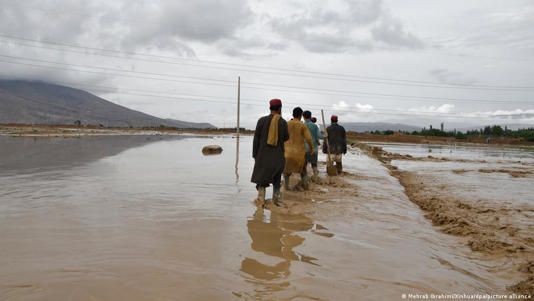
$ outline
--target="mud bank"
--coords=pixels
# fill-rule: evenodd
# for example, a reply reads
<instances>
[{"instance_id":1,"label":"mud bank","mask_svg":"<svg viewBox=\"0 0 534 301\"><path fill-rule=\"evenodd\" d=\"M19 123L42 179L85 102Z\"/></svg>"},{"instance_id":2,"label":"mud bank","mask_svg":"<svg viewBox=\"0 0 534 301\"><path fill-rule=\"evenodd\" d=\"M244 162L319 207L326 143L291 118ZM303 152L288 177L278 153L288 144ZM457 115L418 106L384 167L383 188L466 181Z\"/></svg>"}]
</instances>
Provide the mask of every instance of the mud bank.
<instances>
[{"instance_id":1,"label":"mud bank","mask_svg":"<svg viewBox=\"0 0 534 301\"><path fill-rule=\"evenodd\" d=\"M371 147L371 152L376 159L380 158L380 162L387 161L397 160L412 161L435 162L452 162L469 163L467 162L474 163L488 163L484 160L462 159L458 159L446 158L443 157L439 158L429 155L425 157L415 157L411 155L407 154L403 154L393 153L385 151L378 147ZM354 146L361 147L361 143Z\"/></svg>"},{"instance_id":2,"label":"mud bank","mask_svg":"<svg viewBox=\"0 0 534 301\"><path fill-rule=\"evenodd\" d=\"M357 142L355 146L361 149L369 155L381 162L389 170L391 175L398 179L410 200L426 212L425 217L432 221L433 225L439 228L442 232L460 237L470 249L478 254L484 260L503 263L500 267L494 268L492 272L509 275L510 278L521 278L516 284L507 287L508 290L517 293L534 295L534 228L531 223L534 210L530 208L507 208L503 206L490 206L481 202L472 202L455 196L454 189L439 183L439 179L424 177L415 172L401 170L392 164L392 160L400 160L447 161L478 163L486 163L486 160L456 160L432 158L413 158L412 156L389 153L380 148ZM533 173L529 170L489 169L482 168L477 171L483 173L506 173L515 178L520 177L527 177ZM465 169L455 169L453 173L462 174L470 171ZM517 220L529 220L525 223Z\"/></svg>"},{"instance_id":3,"label":"mud bank","mask_svg":"<svg viewBox=\"0 0 534 301\"><path fill-rule=\"evenodd\" d=\"M114 136L137 135L176 135L185 134L208 135L214 135L235 134L235 130L231 129L185 129L162 127L131 128L119 127L80 126L66 125L35 125L13 124L0 124L0 136L40 138L75 138L95 136ZM243 130L239 133L245 136L254 134L252 130Z\"/></svg>"},{"instance_id":4,"label":"mud bank","mask_svg":"<svg viewBox=\"0 0 534 301\"><path fill-rule=\"evenodd\" d=\"M521 178L528 177L533 174L533 172L529 170L520 170L514 169L516 170L508 169L492 169L482 168L484 169L479 169L478 172L483 173L502 173L509 174L511 177L516 178Z\"/></svg>"}]
</instances>

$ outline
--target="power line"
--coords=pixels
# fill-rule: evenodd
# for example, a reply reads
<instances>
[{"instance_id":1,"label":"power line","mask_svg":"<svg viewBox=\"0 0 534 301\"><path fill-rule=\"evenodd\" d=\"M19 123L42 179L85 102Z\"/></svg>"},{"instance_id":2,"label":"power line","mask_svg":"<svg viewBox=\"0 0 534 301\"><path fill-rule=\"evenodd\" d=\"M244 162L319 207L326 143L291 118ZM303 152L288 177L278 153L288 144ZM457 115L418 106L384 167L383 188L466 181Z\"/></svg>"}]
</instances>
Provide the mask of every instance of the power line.
<instances>
[{"instance_id":1,"label":"power line","mask_svg":"<svg viewBox=\"0 0 534 301\"><path fill-rule=\"evenodd\" d=\"M34 59L22 57L0 54L0 57L21 60L43 63L53 64L65 66L71 66L80 68L86 68L102 70L109 71L109 70L114 71L139 74L148 75L160 76L165 77L180 78L197 80L218 82L227 83L233 83L233 81L227 80L216 79L199 77L170 74L157 73L140 71L106 67L94 66L66 63L50 61L46 60Z\"/></svg>"},{"instance_id":2,"label":"power line","mask_svg":"<svg viewBox=\"0 0 534 301\"><path fill-rule=\"evenodd\" d=\"M148 54L146 53L130 52L111 49L100 48L70 44L41 40L30 39L8 35L0 34L2 38L43 44L47 44L84 50L85 52L77 52L70 50L60 49L34 45L20 44L19 45L77 53L86 54L87 50L115 53L133 56L142 56L163 59L180 60L183 62L164 62L157 60L152 60L136 58L127 58L142 61L187 65L199 67L251 72L267 74L308 77L324 79L362 82L389 85L411 86L454 89L489 90L511 91L522 90L529 90L534 89L534 86L512 86L490 85L454 84L447 84L425 81L400 79L343 74L312 71L308 71L268 66L259 66L203 60L196 60L188 58ZM217 66L210 66L186 63L182 61L193 61L197 63L213 64L227 66L260 69L274 70L279 72L270 72L258 70L242 69L232 68ZM118 58L124 57L98 53L93 53L92 55L106 56ZM296 73L300 75L290 74L281 74L280 71L285 72Z\"/></svg>"},{"instance_id":3,"label":"power line","mask_svg":"<svg viewBox=\"0 0 534 301\"><path fill-rule=\"evenodd\" d=\"M235 100L233 98L208 95L188 94L183 94L178 95L169 93L160 93L160 92L126 88L120 88L118 94L127 94L132 95L164 97L177 98L187 100L194 100L214 102L235 104ZM293 101L284 103L297 106L314 107L318 109L323 108L327 108L338 111L342 111L347 110L342 108L336 107L336 104L330 104L325 106L324 104L315 104L305 103L304 101L296 100L291 100ZM255 103L245 102L243 104L265 107L265 104L260 104L260 103L265 103L265 99L243 98L245 100L251 101ZM402 111L386 108L373 106L373 110L396 112L402 112ZM215 98L222 99L226 99L229 101L218 101L198 99L192 99L186 97L196 97L212 99ZM453 113L433 112L428 112L437 115L452 116L456 116L458 115ZM110 90L114 88L111 87L95 86L86 86L84 87ZM428 114L427 112L409 111L405 111L408 113L419 113ZM364 111L355 111L361 113L367 113ZM353 112L354 110L347 109L348 111ZM124 92L127 91L132 91L135 93L129 92ZM136 92L144 93L146 94L140 94Z\"/></svg>"},{"instance_id":4,"label":"power line","mask_svg":"<svg viewBox=\"0 0 534 301\"><path fill-rule=\"evenodd\" d=\"M438 56L443 56L465 58L478 58L496 60L519 61L534 61L534 59L528 58L521 58L513 57L515 58L507 57L482 57L479 55L474 56L465 54L443 53L430 53L428 49L422 51L423 54ZM29 5L26 3L21 3L20 1L16 4L22 5L28 8L35 10L39 10L45 13L45 15L54 15L75 14L80 16L89 17L95 17L97 14L90 13L86 13L67 11L69 12L62 11L55 9L46 9L42 7L38 6ZM173 25L168 22L162 22L159 19L158 22L151 22L154 23L168 25ZM106 14L106 11L104 11L99 14ZM215 63L221 63L220 61ZM300 72L301 70L295 70ZM442 83L436 83L439 84L444 84Z\"/></svg>"},{"instance_id":5,"label":"power line","mask_svg":"<svg viewBox=\"0 0 534 301\"><path fill-rule=\"evenodd\" d=\"M10 43L26 47L52 50L64 52L107 57L132 60L138 61L159 63L164 64L168 64L189 66L205 68L238 71L243 72L241 71L263 74L268 74L280 76L301 77L305 77L341 81L359 82L386 85L390 85L414 87L437 88L473 90L511 91L528 91L532 89L534 90L534 87L466 87L436 85L412 83L388 82L374 80L356 79L337 77L331 77L312 75L300 75L265 71L253 70L216 66L210 66L195 64L184 62L177 62L138 58L127 58L117 55L98 53L89 53L82 51L78 51L48 47L40 45L30 45L18 42L11 41Z\"/></svg>"},{"instance_id":6,"label":"power line","mask_svg":"<svg viewBox=\"0 0 534 301\"><path fill-rule=\"evenodd\" d=\"M331 105L329 106L305 103L297 101L295 102L283 102L287 105L291 105L309 107L317 107L314 109L326 108L327 111L334 112L342 112L368 114L388 115L399 116L421 116L430 117L434 116L443 117L464 118L467 116L462 116L455 113L429 112L407 111L402 111L390 109L373 107L372 111L367 111L369 112L341 108L337 108ZM213 96L189 94L190 97L183 97L180 95L165 95L154 93L150 91L134 89L120 89L121 91L113 94L149 97L172 100L199 102L207 102L219 104L230 104L235 105L235 101L221 101L210 99L204 99L192 98L191 97L210 98ZM110 87L97 86L77 85L73 86L101 89L105 89L105 93L114 88ZM266 104L261 104L257 101L255 102L245 102L242 104L261 107L266 107ZM468 116L471 118L486 118L499 117L501 116ZM55 82L58 84L63 84L65 83ZM134 91L135 92L126 92L129 90ZM142 92L137 94L135 91Z\"/></svg>"},{"instance_id":7,"label":"power line","mask_svg":"<svg viewBox=\"0 0 534 301\"><path fill-rule=\"evenodd\" d=\"M379 93L330 89L321 89L309 87L304 87L257 83L252 82L242 86L248 88L272 91L274 90L287 92L298 93L298 90L304 90L304 94L317 94L343 96L353 96L358 95L403 98L409 98L423 100L428 103L431 100L435 100L455 102L475 102L498 103L526 103L531 104L534 102L526 101L504 100L472 99L443 97L421 96ZM219 82L224 83L233 83L233 81L208 78L185 76L129 70L94 66L78 65L43 60L31 59L0 54L0 57L4 57L14 59L31 61L50 64L55 64L65 66L71 66L85 68L90 68L102 70L107 70L130 73L138 73L159 76L157 77L149 77L112 73L107 73L95 71L75 69L71 68L52 66L48 66L25 63L10 61L0 60L0 62L12 64L17 64L45 68L49 68L74 71L117 76L146 79L197 84L224 86L232 87L234 85L214 83L207 83L170 79L171 78L186 78L198 80ZM159 78L161 77L170 77L168 78ZM313 93L308 91L314 91Z\"/></svg>"},{"instance_id":8,"label":"power line","mask_svg":"<svg viewBox=\"0 0 534 301\"><path fill-rule=\"evenodd\" d=\"M0 58L0 62L3 63L22 65L34 67L47 68L62 70L71 71L82 72L103 75L111 75L123 77L143 79L155 80L171 82L180 82L193 84L210 85L224 86L229 87L233 87L232 85L228 85L215 83L207 83L187 81L180 80L174 79L169 79L153 77L138 76L125 74L112 73L108 73L88 70L83 70L63 67L53 66L46 66L28 63L15 62L11 61L1 60Z\"/></svg>"}]
</instances>

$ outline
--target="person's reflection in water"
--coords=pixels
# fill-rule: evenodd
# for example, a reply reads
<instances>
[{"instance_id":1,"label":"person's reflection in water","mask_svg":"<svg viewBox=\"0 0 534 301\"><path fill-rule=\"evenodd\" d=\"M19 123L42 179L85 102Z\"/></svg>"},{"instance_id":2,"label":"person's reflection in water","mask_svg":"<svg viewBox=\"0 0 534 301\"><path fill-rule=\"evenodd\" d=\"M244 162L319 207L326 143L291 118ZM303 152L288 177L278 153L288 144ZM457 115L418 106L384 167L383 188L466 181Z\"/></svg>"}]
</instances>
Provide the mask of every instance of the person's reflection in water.
<instances>
[{"instance_id":1,"label":"person's reflection in water","mask_svg":"<svg viewBox=\"0 0 534 301\"><path fill-rule=\"evenodd\" d=\"M262 209L258 209L255 213L252 219L247 222L248 232L252 240L251 248L255 251L283 259L283 261L273 265L266 264L262 263L255 259L246 257L242 262L240 270L252 276L255 279L249 279L249 281L262 285L269 291L274 291L281 290L285 287L289 286L289 282L276 283L271 281L287 278L290 274L291 261L301 261L316 265L313 261L318 259L297 253L293 249L303 243L305 239L295 234L296 231L307 231L312 229L314 225L312 220L303 215L293 215L271 212L270 220L266 220Z\"/></svg>"}]
</instances>

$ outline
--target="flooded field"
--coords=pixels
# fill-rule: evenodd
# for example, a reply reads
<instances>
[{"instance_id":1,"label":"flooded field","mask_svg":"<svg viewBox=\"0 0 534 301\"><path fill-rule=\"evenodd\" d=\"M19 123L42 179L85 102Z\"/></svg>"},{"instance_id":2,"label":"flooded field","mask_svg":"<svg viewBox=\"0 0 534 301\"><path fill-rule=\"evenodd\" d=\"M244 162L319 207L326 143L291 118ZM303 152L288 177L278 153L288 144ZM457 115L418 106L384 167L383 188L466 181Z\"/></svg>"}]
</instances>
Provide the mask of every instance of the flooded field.
<instances>
[{"instance_id":1,"label":"flooded field","mask_svg":"<svg viewBox=\"0 0 534 301\"><path fill-rule=\"evenodd\" d=\"M479 146L461 146L388 144L372 144L372 156L380 160L402 184L409 198L426 212L425 216L443 232L456 236L474 252L470 257L484 260L488 265L488 270L506 279L515 280L516 284L508 286L509 291L534 294L534 197L532 193L532 184L534 184L534 152L521 151L516 149Z\"/></svg>"},{"instance_id":2,"label":"flooded field","mask_svg":"<svg viewBox=\"0 0 534 301\"><path fill-rule=\"evenodd\" d=\"M202 137L186 136L118 136L112 137L56 138L41 139L0 137L0 300L389 300L400 300L403 293L476 293L501 294L509 292L507 288L528 279L533 244L534 202L530 192L533 182L534 157L531 153L508 150L474 149L427 149L410 145L380 145L388 152L411 156L385 163L357 148L351 149L344 162L346 173L338 179L328 179L322 172L323 184L314 185L309 192L284 192L285 207L258 209L254 202L256 192L250 180L253 164L251 153L252 137L242 137L237 177L235 166L235 139L229 136ZM489 236L478 233L447 232L429 214L429 210L414 199L416 191L424 191L436 198L453 197L467 208L458 214L472 215L475 209L488 210L477 215L488 219L477 221L481 225L490 224L500 229L493 231L507 245L487 251L487 244L472 245L477 235L489 242ZM224 150L220 156L202 156L202 146L220 144ZM396 177L389 165L420 180L409 184L406 177ZM431 155L436 158L441 151L449 160L419 160ZM410 184L425 187L411 193ZM491 220L499 211L499 221Z\"/></svg>"}]
</instances>

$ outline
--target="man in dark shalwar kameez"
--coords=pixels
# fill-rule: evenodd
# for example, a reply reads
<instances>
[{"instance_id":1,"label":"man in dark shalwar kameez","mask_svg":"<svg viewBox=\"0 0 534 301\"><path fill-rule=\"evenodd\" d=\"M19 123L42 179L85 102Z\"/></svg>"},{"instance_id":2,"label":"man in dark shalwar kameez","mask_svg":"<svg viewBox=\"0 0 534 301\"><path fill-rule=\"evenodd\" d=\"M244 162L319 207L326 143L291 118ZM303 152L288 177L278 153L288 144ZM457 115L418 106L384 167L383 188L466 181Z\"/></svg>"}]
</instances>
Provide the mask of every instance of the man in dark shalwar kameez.
<instances>
[{"instance_id":1,"label":"man in dark shalwar kameez","mask_svg":"<svg viewBox=\"0 0 534 301\"><path fill-rule=\"evenodd\" d=\"M269 102L271 113L259 119L256 127L253 142L253 157L255 161L251 182L256 183L256 187L258 192L258 201L264 205L266 189L270 184L273 184L273 201L276 205L280 205L280 197L281 175L285 167L284 144L289 138L287 122L281 116L282 103L280 99L273 99Z\"/></svg>"},{"instance_id":2,"label":"man in dark shalwar kameez","mask_svg":"<svg viewBox=\"0 0 534 301\"><path fill-rule=\"evenodd\" d=\"M336 162L336 167L338 175L342 175L342 157L347 151L347 147L346 132L343 126L338 125L338 115L331 115L331 124L326 130L327 137L329 144L331 154L330 156L333 161ZM323 144L323 153L327 153L327 149L325 144Z\"/></svg>"}]
</instances>

